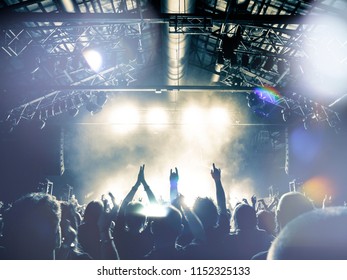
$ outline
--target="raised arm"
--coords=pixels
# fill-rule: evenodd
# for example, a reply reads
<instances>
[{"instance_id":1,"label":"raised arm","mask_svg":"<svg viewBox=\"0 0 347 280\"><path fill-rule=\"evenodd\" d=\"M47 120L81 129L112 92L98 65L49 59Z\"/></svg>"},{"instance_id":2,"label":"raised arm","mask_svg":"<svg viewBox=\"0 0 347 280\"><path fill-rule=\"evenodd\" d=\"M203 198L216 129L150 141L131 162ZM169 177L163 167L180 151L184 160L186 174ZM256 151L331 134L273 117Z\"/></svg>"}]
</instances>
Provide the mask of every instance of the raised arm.
<instances>
[{"instance_id":1,"label":"raised arm","mask_svg":"<svg viewBox=\"0 0 347 280\"><path fill-rule=\"evenodd\" d=\"M177 167L175 167L175 171L173 172L171 168L170 171L170 199L171 203L174 202L177 198L179 194L178 193L178 182L179 178L178 171Z\"/></svg>"},{"instance_id":2,"label":"raised arm","mask_svg":"<svg viewBox=\"0 0 347 280\"><path fill-rule=\"evenodd\" d=\"M140 166L140 169L138 175L137 180L135 184L131 189L124 199L123 200L120 207L119 212L123 211L122 212L124 213L125 208L128 204L128 203L132 201L141 183L141 181L140 179L142 175L140 174L144 171L142 171L142 166Z\"/></svg>"},{"instance_id":3,"label":"raised arm","mask_svg":"<svg viewBox=\"0 0 347 280\"><path fill-rule=\"evenodd\" d=\"M226 199L224 189L222 185L221 178L221 169L217 168L216 167L214 163L213 162L213 167L211 170L211 175L215 183L216 189L217 204L220 212L220 214L227 214L226 203Z\"/></svg>"},{"instance_id":4,"label":"raised arm","mask_svg":"<svg viewBox=\"0 0 347 280\"><path fill-rule=\"evenodd\" d=\"M150 203L157 203L155 196L150 187L147 183L145 179L144 172L145 165L143 165L140 167L139 178L140 181L144 187L144 189L147 195L148 199Z\"/></svg>"},{"instance_id":5,"label":"raised arm","mask_svg":"<svg viewBox=\"0 0 347 280\"><path fill-rule=\"evenodd\" d=\"M112 225L112 218L114 214L112 211L115 211L114 208L109 213L107 208L107 204L103 200L104 206L103 213L100 215L97 223L99 232L100 240L100 255L102 260L118 260L119 256L112 236L111 223Z\"/></svg>"},{"instance_id":6,"label":"raised arm","mask_svg":"<svg viewBox=\"0 0 347 280\"><path fill-rule=\"evenodd\" d=\"M181 210L182 214L183 212L184 217L188 224L191 232L196 240L198 240L204 242L206 241L206 233L202 224L200 220L196 214L184 203L184 198L182 195L178 195L178 199Z\"/></svg>"}]
</instances>

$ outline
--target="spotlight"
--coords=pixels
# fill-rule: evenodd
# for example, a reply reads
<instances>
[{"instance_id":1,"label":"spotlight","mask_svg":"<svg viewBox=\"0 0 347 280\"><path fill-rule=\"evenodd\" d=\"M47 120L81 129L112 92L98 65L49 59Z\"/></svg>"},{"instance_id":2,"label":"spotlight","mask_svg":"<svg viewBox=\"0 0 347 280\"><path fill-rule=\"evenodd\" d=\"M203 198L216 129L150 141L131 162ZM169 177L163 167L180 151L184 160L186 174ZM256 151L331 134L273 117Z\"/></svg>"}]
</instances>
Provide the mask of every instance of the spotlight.
<instances>
[{"instance_id":1,"label":"spotlight","mask_svg":"<svg viewBox=\"0 0 347 280\"><path fill-rule=\"evenodd\" d=\"M154 108L149 110L147 115L146 118L147 123L150 124L156 125L167 124L168 122L168 115L166 111L162 108Z\"/></svg>"},{"instance_id":2,"label":"spotlight","mask_svg":"<svg viewBox=\"0 0 347 280\"><path fill-rule=\"evenodd\" d=\"M191 107L184 110L182 118L183 124L192 125L198 125L203 123L204 114L203 113L201 109L196 107Z\"/></svg>"},{"instance_id":3,"label":"spotlight","mask_svg":"<svg viewBox=\"0 0 347 280\"><path fill-rule=\"evenodd\" d=\"M101 69L102 65L102 57L100 53L95 50L91 49L90 49L83 51L83 55L89 66L93 71L97 72Z\"/></svg>"},{"instance_id":4,"label":"spotlight","mask_svg":"<svg viewBox=\"0 0 347 280\"><path fill-rule=\"evenodd\" d=\"M229 120L229 114L226 108L212 108L209 113L209 122L215 124L225 125L228 124Z\"/></svg>"}]
</instances>

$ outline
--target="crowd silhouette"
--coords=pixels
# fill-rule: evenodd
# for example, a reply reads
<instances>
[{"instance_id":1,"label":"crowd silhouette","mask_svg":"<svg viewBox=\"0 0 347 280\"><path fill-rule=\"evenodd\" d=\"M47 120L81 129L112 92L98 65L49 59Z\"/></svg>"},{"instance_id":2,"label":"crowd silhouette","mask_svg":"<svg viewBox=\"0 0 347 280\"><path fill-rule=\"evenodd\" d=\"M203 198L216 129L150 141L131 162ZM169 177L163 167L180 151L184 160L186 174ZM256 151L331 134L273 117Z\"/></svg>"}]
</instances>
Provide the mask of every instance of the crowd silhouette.
<instances>
[{"instance_id":1,"label":"crowd silhouette","mask_svg":"<svg viewBox=\"0 0 347 280\"><path fill-rule=\"evenodd\" d=\"M98 200L90 201L85 207L81 207L75 199L70 201L60 201L50 194L39 192L26 194L11 204L0 203L0 259L17 260L44 260L48 259L67 260L191 260L232 260L313 259L347 259L347 208L342 206L331 206L326 199L319 208L304 194L294 190L268 199L267 203L253 195L250 203L245 199L235 205L231 209L227 207L221 169L212 164L211 175L215 188L215 197L198 197L192 207L188 207L179 190L179 172L177 168L171 169L169 174L170 188L170 201L159 201L155 196L145 178L145 165L141 165L135 182L119 206L112 193L105 194ZM148 203L133 199L141 186L147 195ZM149 206L157 211L147 211Z\"/></svg>"}]
</instances>

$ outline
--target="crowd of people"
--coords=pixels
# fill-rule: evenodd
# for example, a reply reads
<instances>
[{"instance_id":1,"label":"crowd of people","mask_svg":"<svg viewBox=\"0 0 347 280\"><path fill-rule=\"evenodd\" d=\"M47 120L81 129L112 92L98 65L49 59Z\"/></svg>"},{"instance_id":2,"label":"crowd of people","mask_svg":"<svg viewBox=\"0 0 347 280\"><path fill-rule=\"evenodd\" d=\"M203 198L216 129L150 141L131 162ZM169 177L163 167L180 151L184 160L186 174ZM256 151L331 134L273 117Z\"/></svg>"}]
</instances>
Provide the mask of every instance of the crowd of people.
<instances>
[{"instance_id":1,"label":"crowd of people","mask_svg":"<svg viewBox=\"0 0 347 280\"><path fill-rule=\"evenodd\" d=\"M90 201L83 210L75 201L59 201L52 195L40 192L26 194L8 206L0 205L2 212L0 227L0 259L39 260L49 259L68 260L86 260L90 259L103 260L142 260L146 259L157 260L229 260L318 259L347 259L347 207L327 205L327 201L319 208L304 194L294 190L275 197L269 203L253 195L250 202L245 199L228 209L222 181L221 170L213 164L211 171L211 176L215 186L215 197L198 197L192 207L188 207L179 191L179 176L178 169L170 170L170 202L158 201L145 178L145 165L140 166L136 182L118 206L112 193L108 193L109 200L104 196L99 200ZM148 205L141 201L134 199L137 192L142 185L148 198ZM146 211L149 206L156 211Z\"/></svg>"}]
</instances>

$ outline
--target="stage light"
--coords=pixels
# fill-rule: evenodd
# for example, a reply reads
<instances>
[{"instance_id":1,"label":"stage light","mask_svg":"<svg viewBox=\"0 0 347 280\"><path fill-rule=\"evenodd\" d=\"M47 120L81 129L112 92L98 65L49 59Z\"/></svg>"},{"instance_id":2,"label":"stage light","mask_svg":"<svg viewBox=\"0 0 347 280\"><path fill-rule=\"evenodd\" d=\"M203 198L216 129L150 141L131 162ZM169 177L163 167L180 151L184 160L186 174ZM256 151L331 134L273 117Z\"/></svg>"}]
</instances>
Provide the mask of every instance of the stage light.
<instances>
[{"instance_id":1,"label":"stage light","mask_svg":"<svg viewBox=\"0 0 347 280\"><path fill-rule=\"evenodd\" d=\"M131 106L122 106L124 107L119 107L114 109L109 118L109 122L113 125L113 129L115 132L123 134L128 133L134 130L138 125L140 121L140 116L139 112L135 107Z\"/></svg>"},{"instance_id":2,"label":"stage light","mask_svg":"<svg viewBox=\"0 0 347 280\"><path fill-rule=\"evenodd\" d=\"M115 109L114 111L111 115L110 118L110 122L114 124L117 124L126 126L128 125L133 126L138 124L140 120L140 117L139 112L135 107L129 106L126 106Z\"/></svg>"},{"instance_id":3,"label":"stage light","mask_svg":"<svg viewBox=\"0 0 347 280\"><path fill-rule=\"evenodd\" d=\"M102 65L102 57L100 53L95 50L89 49L84 51L83 50L83 55L89 66L93 71L97 72L101 69Z\"/></svg>"},{"instance_id":4,"label":"stage light","mask_svg":"<svg viewBox=\"0 0 347 280\"><path fill-rule=\"evenodd\" d=\"M153 108L149 110L146 116L146 120L147 124L149 124L157 126L165 124L169 123L168 122L168 115L166 111L164 109L160 108Z\"/></svg>"},{"instance_id":5,"label":"stage light","mask_svg":"<svg viewBox=\"0 0 347 280\"><path fill-rule=\"evenodd\" d=\"M209 112L209 123L211 123L215 125L225 125L229 123L229 116L230 118L228 111L224 108L212 108Z\"/></svg>"},{"instance_id":6,"label":"stage light","mask_svg":"<svg viewBox=\"0 0 347 280\"><path fill-rule=\"evenodd\" d=\"M182 120L183 124L191 125L195 125L202 124L203 122L204 115L201 109L196 107L192 107L188 108L183 111Z\"/></svg>"}]
</instances>

